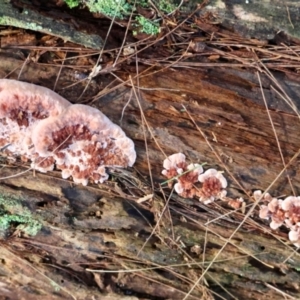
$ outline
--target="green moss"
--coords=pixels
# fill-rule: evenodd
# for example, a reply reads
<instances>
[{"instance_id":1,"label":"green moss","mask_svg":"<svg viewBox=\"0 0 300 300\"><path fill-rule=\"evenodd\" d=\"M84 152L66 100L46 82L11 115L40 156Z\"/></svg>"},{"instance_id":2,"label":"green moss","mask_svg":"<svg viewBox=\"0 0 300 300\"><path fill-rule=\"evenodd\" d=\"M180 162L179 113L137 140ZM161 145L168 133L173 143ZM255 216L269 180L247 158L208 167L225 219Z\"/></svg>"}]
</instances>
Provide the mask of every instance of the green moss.
<instances>
[{"instance_id":1,"label":"green moss","mask_svg":"<svg viewBox=\"0 0 300 300\"><path fill-rule=\"evenodd\" d=\"M150 7L149 6L148 0L139 0L137 4L142 7L146 8Z\"/></svg>"},{"instance_id":2,"label":"green moss","mask_svg":"<svg viewBox=\"0 0 300 300\"><path fill-rule=\"evenodd\" d=\"M37 219L35 218L27 207L23 206L21 200L4 195L0 195L0 230L4 231L8 229L8 228L12 226L16 226L16 229L20 230L24 232L29 235L36 235L42 227L42 223Z\"/></svg>"},{"instance_id":3,"label":"green moss","mask_svg":"<svg viewBox=\"0 0 300 300\"><path fill-rule=\"evenodd\" d=\"M126 16L130 14L133 8L133 5L129 4L126 0L64 0L67 5L71 8L78 7L81 3L83 7L87 7L91 13L100 13L105 15L109 17L116 17L122 19Z\"/></svg>"},{"instance_id":4,"label":"green moss","mask_svg":"<svg viewBox=\"0 0 300 300\"><path fill-rule=\"evenodd\" d=\"M90 12L97 13L101 13L107 16L112 17L116 17L122 19L126 16L130 14L133 8L133 6L129 4L126 0L88 0L84 1L84 3L86 7L87 6Z\"/></svg>"},{"instance_id":5,"label":"green moss","mask_svg":"<svg viewBox=\"0 0 300 300\"><path fill-rule=\"evenodd\" d=\"M152 21L149 20L142 16L138 16L134 19L138 22L134 25L139 27L139 30L137 31L151 35L155 35L159 33L160 31L160 27L158 22ZM135 35L139 32L136 31L133 31L134 36Z\"/></svg>"},{"instance_id":6,"label":"green moss","mask_svg":"<svg viewBox=\"0 0 300 300\"><path fill-rule=\"evenodd\" d=\"M79 6L80 3L79 0L65 0L65 3L71 8L73 8Z\"/></svg>"},{"instance_id":7,"label":"green moss","mask_svg":"<svg viewBox=\"0 0 300 300\"><path fill-rule=\"evenodd\" d=\"M173 11L177 8L177 5L174 4L172 0L158 0L154 1L154 2L156 6L157 4L158 9L163 12L167 13L167 14L172 12Z\"/></svg>"},{"instance_id":8,"label":"green moss","mask_svg":"<svg viewBox=\"0 0 300 300\"><path fill-rule=\"evenodd\" d=\"M32 219L31 217L27 217L18 215L14 215L4 214L0 216L0 230L6 230L13 224L17 224L16 229L20 230L26 233L26 234L34 236L35 235L39 232L42 226L42 224L37 221Z\"/></svg>"},{"instance_id":9,"label":"green moss","mask_svg":"<svg viewBox=\"0 0 300 300\"><path fill-rule=\"evenodd\" d=\"M115 17L121 19L128 17L133 11L136 15L136 8L134 7L134 3L126 0L65 0L66 4L71 8L78 6L80 3L84 7L88 8L90 12L95 13L100 13L107 16L112 18ZM159 22L152 21L142 16L139 15L135 17L136 24L133 25L138 29L134 31L134 35L140 32L152 35L155 35L160 32ZM169 13L169 12L173 11L176 7L171 0L159 0L155 2L156 7L163 12ZM151 8L151 4L150 4L145 0L141 0L136 2L136 6L142 6L146 8Z\"/></svg>"}]
</instances>

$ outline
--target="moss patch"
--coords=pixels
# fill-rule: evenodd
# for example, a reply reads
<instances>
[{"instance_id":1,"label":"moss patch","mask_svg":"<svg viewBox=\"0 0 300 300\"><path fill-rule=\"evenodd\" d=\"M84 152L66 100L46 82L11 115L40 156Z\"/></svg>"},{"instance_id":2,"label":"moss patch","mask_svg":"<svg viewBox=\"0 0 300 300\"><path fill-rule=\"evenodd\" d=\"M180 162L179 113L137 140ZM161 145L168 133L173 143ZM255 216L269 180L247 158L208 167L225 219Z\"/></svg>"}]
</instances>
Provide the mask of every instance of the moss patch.
<instances>
[{"instance_id":1,"label":"moss patch","mask_svg":"<svg viewBox=\"0 0 300 300\"><path fill-rule=\"evenodd\" d=\"M150 20L141 15L138 14L136 7L140 6L147 9L154 9L167 14L173 11L177 8L177 4L173 2L175 0L160 0L152 1L151 4L147 1L141 0L136 2L136 6L134 6L134 2L131 2L124 0L65 0L65 3L71 8L78 7L76 6L82 5L82 7L86 7L90 12L95 13L100 13L111 18L115 17L121 19L125 19L133 13L135 14L135 22L134 27L139 28L136 30L134 30L134 34L145 33L151 35L155 35L160 32L160 27L159 22L154 20ZM161 17L160 13L158 13L158 17Z\"/></svg>"},{"instance_id":2,"label":"moss patch","mask_svg":"<svg viewBox=\"0 0 300 300\"><path fill-rule=\"evenodd\" d=\"M33 236L37 234L42 227L42 223L35 217L33 215L30 210L26 207L22 205L22 200L5 195L1 194L0 197L0 230L5 231L14 226L18 230L22 231L29 235Z\"/></svg>"}]
</instances>

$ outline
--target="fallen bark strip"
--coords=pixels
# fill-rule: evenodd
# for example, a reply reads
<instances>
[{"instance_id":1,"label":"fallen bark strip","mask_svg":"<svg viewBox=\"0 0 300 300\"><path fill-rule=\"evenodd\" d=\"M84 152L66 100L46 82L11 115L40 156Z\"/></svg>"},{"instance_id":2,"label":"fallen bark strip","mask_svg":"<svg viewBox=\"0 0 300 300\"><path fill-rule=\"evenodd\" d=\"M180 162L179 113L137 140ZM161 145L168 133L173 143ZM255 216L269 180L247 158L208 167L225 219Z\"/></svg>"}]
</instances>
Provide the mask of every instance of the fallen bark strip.
<instances>
[{"instance_id":1,"label":"fallen bark strip","mask_svg":"<svg viewBox=\"0 0 300 300\"><path fill-rule=\"evenodd\" d=\"M29 8L19 9L15 7L9 2L5 1L0 1L0 25L7 26L12 26L25 29L41 32L61 38L65 41L70 41L89 48L97 49L101 49L103 45L103 41L99 35L93 34L88 34L77 30L68 23L60 21L44 15L39 14L38 12L33 10Z\"/></svg>"}]
</instances>

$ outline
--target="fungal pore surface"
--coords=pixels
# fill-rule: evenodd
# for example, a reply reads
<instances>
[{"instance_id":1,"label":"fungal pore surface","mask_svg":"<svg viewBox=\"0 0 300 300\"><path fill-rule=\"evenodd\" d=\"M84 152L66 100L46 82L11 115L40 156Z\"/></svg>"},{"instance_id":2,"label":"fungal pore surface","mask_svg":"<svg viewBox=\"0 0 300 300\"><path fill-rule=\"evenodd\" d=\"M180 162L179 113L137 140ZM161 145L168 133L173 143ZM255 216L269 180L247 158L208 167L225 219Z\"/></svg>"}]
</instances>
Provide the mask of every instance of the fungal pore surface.
<instances>
[{"instance_id":1,"label":"fungal pore surface","mask_svg":"<svg viewBox=\"0 0 300 300\"><path fill-rule=\"evenodd\" d=\"M222 172L211 168L204 171L202 165L195 163L187 164L185 155L182 153L176 153L169 156L164 160L163 165L164 169L161 173L169 180L166 182L170 188L172 187L174 182L174 191L183 198L192 198L197 197L201 203L208 204L213 202L216 200L221 200L228 203L227 205L235 209L240 209L244 210L245 204L244 199L240 197L235 199L234 198L226 197L227 193L227 181Z\"/></svg>"},{"instance_id":2,"label":"fungal pore surface","mask_svg":"<svg viewBox=\"0 0 300 300\"><path fill-rule=\"evenodd\" d=\"M292 196L287 196L284 200L273 197L268 193L263 194L260 190L256 190L258 191L254 191L253 196L255 200L259 200L263 203L260 207L259 217L263 219L270 219L271 221L269 225L271 229L275 230L282 226L286 227L289 231L288 235L290 240L295 246L300 247L300 197Z\"/></svg>"},{"instance_id":3,"label":"fungal pore surface","mask_svg":"<svg viewBox=\"0 0 300 300\"><path fill-rule=\"evenodd\" d=\"M61 116L46 119L41 122L33 131L32 139L36 150L40 157L46 157L53 155L57 168L61 169L63 178L73 177L74 182L86 185L90 179L96 183L105 181L108 177L104 167L125 167L134 165L136 154L132 140L127 137L121 128L113 123L102 113L97 109L84 105L77 104L70 106Z\"/></svg>"},{"instance_id":4,"label":"fungal pore surface","mask_svg":"<svg viewBox=\"0 0 300 300\"><path fill-rule=\"evenodd\" d=\"M5 155L14 160L18 156L26 161L34 156L38 159L35 153L31 138L33 128L35 128L41 120L61 114L71 103L49 89L39 86L14 80L0 79L0 148ZM50 158L45 160L38 165L37 169L44 172L53 169L53 160Z\"/></svg>"},{"instance_id":5,"label":"fungal pore surface","mask_svg":"<svg viewBox=\"0 0 300 300\"><path fill-rule=\"evenodd\" d=\"M203 174L203 167L199 164L187 164L185 155L181 153L175 153L166 158L163 163L164 170L161 173L169 179L169 186L172 186L172 180L176 181L173 189L181 196L187 198L199 197L200 201L206 204L210 203L217 199L223 199L226 195L227 182L222 173L214 169L208 169Z\"/></svg>"},{"instance_id":6,"label":"fungal pore surface","mask_svg":"<svg viewBox=\"0 0 300 300\"><path fill-rule=\"evenodd\" d=\"M53 169L55 164L62 172L63 178L73 177L74 183L81 183L86 185L90 179L96 183L105 181L108 177L105 167L125 167L134 165L136 154L132 140L128 138L120 127L113 123L102 113L97 109L84 105L74 105L49 89L31 84L7 79L0 79L0 149L1 153L14 160L19 156L24 161L32 160L31 167L42 172L46 172Z\"/></svg>"}]
</instances>

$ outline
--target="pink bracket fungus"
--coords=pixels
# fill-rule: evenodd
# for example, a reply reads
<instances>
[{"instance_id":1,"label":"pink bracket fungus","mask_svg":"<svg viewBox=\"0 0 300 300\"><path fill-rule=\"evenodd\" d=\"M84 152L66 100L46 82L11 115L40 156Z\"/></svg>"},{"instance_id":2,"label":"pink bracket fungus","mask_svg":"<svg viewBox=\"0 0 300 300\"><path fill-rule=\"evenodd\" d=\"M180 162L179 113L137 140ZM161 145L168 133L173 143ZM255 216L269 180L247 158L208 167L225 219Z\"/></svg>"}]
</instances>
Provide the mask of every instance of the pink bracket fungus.
<instances>
[{"instance_id":1,"label":"pink bracket fungus","mask_svg":"<svg viewBox=\"0 0 300 300\"><path fill-rule=\"evenodd\" d=\"M262 205L260 206L259 217L262 219L271 219L270 228L274 230L278 229L281 226L285 223L286 219L286 213L284 209L283 208L283 201L284 200L273 197L268 193L265 193L263 197L262 198L263 193L259 190L257 190L253 192L253 196L256 201L260 199L261 197L261 201L267 205Z\"/></svg>"},{"instance_id":2,"label":"pink bracket fungus","mask_svg":"<svg viewBox=\"0 0 300 300\"><path fill-rule=\"evenodd\" d=\"M261 208L259 215L261 219L267 219L271 218L272 221L271 221L270 225L271 229L275 230L280 227L284 223L285 219L285 213L283 209L282 208L282 204L283 200L275 198L274 198L268 203L267 207L266 205L262 205Z\"/></svg>"},{"instance_id":3,"label":"pink bracket fungus","mask_svg":"<svg viewBox=\"0 0 300 300\"><path fill-rule=\"evenodd\" d=\"M223 175L222 174L222 173L214 169L208 169L204 173L199 175L198 180L202 183L202 187L199 194L200 194L200 201L204 202L205 204L213 202L216 199L222 199L226 196L227 192L225 189L227 186L227 181Z\"/></svg>"},{"instance_id":4,"label":"pink bracket fungus","mask_svg":"<svg viewBox=\"0 0 300 300\"><path fill-rule=\"evenodd\" d=\"M241 197L235 199L231 198L224 197L220 200L224 200L223 201L227 202L228 206L229 206L234 209L236 210L241 208L241 209L244 214L245 205L246 205L243 198Z\"/></svg>"},{"instance_id":5,"label":"pink bracket fungus","mask_svg":"<svg viewBox=\"0 0 300 300\"><path fill-rule=\"evenodd\" d=\"M218 171L214 169L207 169L203 174L203 167L199 164L189 164L188 166L185 160L185 155L181 153L176 153L166 158L163 163L163 167L166 169L161 172L165 176L169 179L173 179L177 181L174 186L175 191L182 197L191 198L195 196L199 197L199 200L207 204L212 202L216 199L224 199L227 193L225 189L227 186L227 182L224 176ZM169 182L169 186L172 187L172 182Z\"/></svg>"},{"instance_id":6,"label":"pink bracket fungus","mask_svg":"<svg viewBox=\"0 0 300 300\"><path fill-rule=\"evenodd\" d=\"M300 247L300 223L298 223L297 226L294 226L292 227L290 232L289 233L289 239L296 247Z\"/></svg>"},{"instance_id":7,"label":"pink bracket fungus","mask_svg":"<svg viewBox=\"0 0 300 300\"><path fill-rule=\"evenodd\" d=\"M61 169L63 178L73 177L74 182L86 185L90 179L96 183L105 181L108 177L106 173L105 167L123 167L132 166L136 159L136 154L133 141L127 137L121 128L112 122L102 113L97 109L84 105L76 104L67 108L63 114L56 117L49 118L42 121L39 124L32 132L32 138L35 150L40 157L46 157L53 156L56 162L57 168Z\"/></svg>"},{"instance_id":8,"label":"pink bracket fungus","mask_svg":"<svg viewBox=\"0 0 300 300\"><path fill-rule=\"evenodd\" d=\"M120 127L114 124L102 113L97 109L84 105L73 105L69 102L54 92L46 88L14 80L0 79L0 150L10 158L14 159L19 156L25 161L32 160L31 167L42 172L46 172L53 169L55 164L62 172L63 178L73 177L74 182L86 185L90 179L96 183L105 181L108 177L105 167L125 167L134 165L136 157L133 141L128 138Z\"/></svg>"},{"instance_id":9,"label":"pink bracket fungus","mask_svg":"<svg viewBox=\"0 0 300 300\"><path fill-rule=\"evenodd\" d=\"M164 159L163 166L165 168L161 173L169 179L174 179L178 182L174 186L176 193L183 197L191 198L196 195L198 190L195 185L198 181L198 177L203 171L202 165L196 164L189 164L188 166L185 160L186 158L184 154L180 153L176 153ZM169 182L171 185L173 183Z\"/></svg>"},{"instance_id":10,"label":"pink bracket fungus","mask_svg":"<svg viewBox=\"0 0 300 300\"><path fill-rule=\"evenodd\" d=\"M178 181L174 186L175 191L182 197L191 198L197 195L199 190L199 189L196 184L198 181L198 177L203 171L203 169L201 165L197 164L189 164L184 170L184 171L181 176L178 177Z\"/></svg>"},{"instance_id":11,"label":"pink bracket fungus","mask_svg":"<svg viewBox=\"0 0 300 300\"><path fill-rule=\"evenodd\" d=\"M300 197L292 196L287 196L284 200L275 198L266 193L264 197L261 200L268 205L261 205L259 215L260 218L267 219L271 218L270 228L274 230L278 229L280 226L284 226L289 229L289 239L295 246L300 247ZM257 200L261 198L262 192L258 190L253 193L254 198Z\"/></svg>"},{"instance_id":12,"label":"pink bracket fungus","mask_svg":"<svg viewBox=\"0 0 300 300\"><path fill-rule=\"evenodd\" d=\"M164 160L163 165L164 169L161 173L169 179L178 175L181 174L186 167L187 165L185 160L186 158L184 154L180 153L176 153L172 155L171 155Z\"/></svg>"},{"instance_id":13,"label":"pink bracket fungus","mask_svg":"<svg viewBox=\"0 0 300 300\"><path fill-rule=\"evenodd\" d=\"M34 155L34 149L31 138L32 131L42 119L56 116L62 113L71 103L49 89L39 86L14 80L4 79L0 79L0 147L6 155L13 159L17 156L21 156L22 159L26 161ZM36 168L43 172L53 169L53 159L46 159Z\"/></svg>"}]
</instances>

